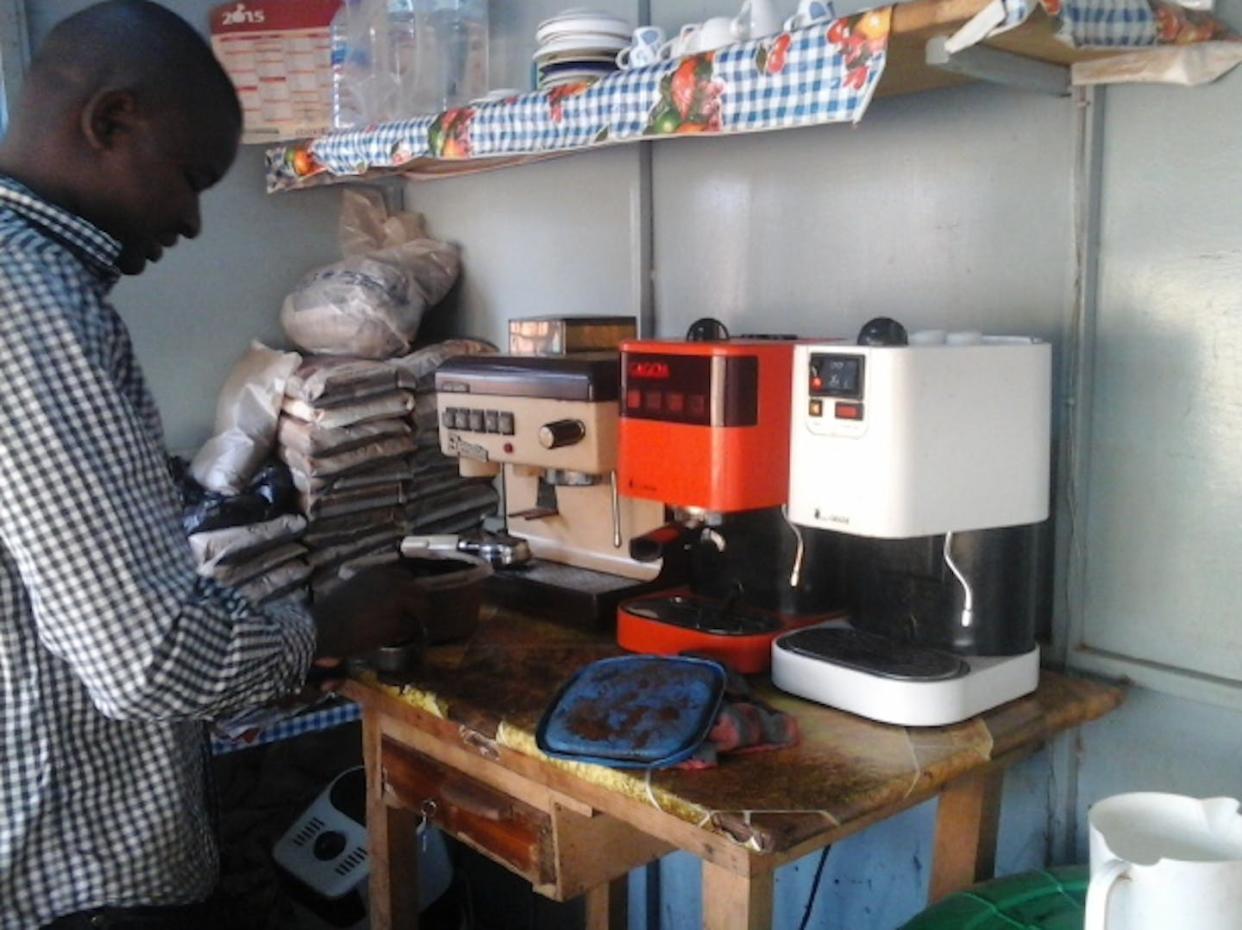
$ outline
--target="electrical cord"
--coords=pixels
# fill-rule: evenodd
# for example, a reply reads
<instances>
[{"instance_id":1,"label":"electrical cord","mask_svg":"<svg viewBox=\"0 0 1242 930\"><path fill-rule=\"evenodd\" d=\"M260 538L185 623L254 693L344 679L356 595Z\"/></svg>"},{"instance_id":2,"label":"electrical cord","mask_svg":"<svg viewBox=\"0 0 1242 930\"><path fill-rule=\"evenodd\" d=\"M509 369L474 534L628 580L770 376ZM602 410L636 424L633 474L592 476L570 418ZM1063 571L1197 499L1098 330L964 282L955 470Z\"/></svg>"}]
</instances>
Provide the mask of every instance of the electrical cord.
<instances>
[{"instance_id":1,"label":"electrical cord","mask_svg":"<svg viewBox=\"0 0 1242 930\"><path fill-rule=\"evenodd\" d=\"M816 868L812 886L802 918L798 930L806 930L809 924L825 864L831 845L823 849Z\"/></svg>"}]
</instances>

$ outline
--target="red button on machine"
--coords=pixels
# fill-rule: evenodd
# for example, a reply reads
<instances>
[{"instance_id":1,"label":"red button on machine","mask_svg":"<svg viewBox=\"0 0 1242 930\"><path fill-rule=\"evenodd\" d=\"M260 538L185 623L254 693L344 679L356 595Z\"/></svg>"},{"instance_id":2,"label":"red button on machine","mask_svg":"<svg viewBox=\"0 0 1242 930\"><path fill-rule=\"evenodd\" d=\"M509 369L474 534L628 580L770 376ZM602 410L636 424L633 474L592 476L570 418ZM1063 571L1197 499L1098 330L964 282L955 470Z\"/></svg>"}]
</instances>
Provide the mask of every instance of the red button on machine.
<instances>
[{"instance_id":1,"label":"red button on machine","mask_svg":"<svg viewBox=\"0 0 1242 930\"><path fill-rule=\"evenodd\" d=\"M630 388L627 392L627 407L631 409L637 409L642 407L642 393L640 389Z\"/></svg>"},{"instance_id":2,"label":"red button on machine","mask_svg":"<svg viewBox=\"0 0 1242 930\"><path fill-rule=\"evenodd\" d=\"M837 419L854 420L859 420L863 419L863 405L856 403L848 403L838 402L835 406L835 415Z\"/></svg>"}]
</instances>

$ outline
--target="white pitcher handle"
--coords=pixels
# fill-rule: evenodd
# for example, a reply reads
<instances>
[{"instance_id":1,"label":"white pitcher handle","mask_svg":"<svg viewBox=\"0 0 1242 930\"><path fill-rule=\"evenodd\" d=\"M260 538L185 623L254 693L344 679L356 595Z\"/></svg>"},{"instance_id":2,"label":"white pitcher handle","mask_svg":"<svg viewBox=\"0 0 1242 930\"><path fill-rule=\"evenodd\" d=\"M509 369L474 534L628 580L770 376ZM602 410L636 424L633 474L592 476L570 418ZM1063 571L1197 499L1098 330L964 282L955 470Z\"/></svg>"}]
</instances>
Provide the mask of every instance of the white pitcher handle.
<instances>
[{"instance_id":1,"label":"white pitcher handle","mask_svg":"<svg viewBox=\"0 0 1242 930\"><path fill-rule=\"evenodd\" d=\"M1111 893L1117 881L1128 878L1129 863L1119 859L1112 859L1106 863L1097 874L1092 877L1088 885L1088 892L1086 901L1084 930L1106 930L1107 913Z\"/></svg>"}]
</instances>

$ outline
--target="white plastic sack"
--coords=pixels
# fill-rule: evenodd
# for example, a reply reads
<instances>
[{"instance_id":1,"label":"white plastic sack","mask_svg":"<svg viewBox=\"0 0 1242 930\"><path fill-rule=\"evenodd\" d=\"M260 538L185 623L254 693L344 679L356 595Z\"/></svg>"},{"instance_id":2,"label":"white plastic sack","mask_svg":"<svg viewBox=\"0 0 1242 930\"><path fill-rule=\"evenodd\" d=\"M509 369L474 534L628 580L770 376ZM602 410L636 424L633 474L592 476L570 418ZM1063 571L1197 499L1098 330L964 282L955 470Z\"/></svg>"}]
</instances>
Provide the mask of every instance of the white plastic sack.
<instances>
[{"instance_id":1,"label":"white plastic sack","mask_svg":"<svg viewBox=\"0 0 1242 930\"><path fill-rule=\"evenodd\" d=\"M210 490L224 494L239 494L266 458L274 442L287 379L302 364L299 353L273 350L256 341L231 371L219 395L213 435L198 452L190 466L191 475L201 485Z\"/></svg>"},{"instance_id":2,"label":"white plastic sack","mask_svg":"<svg viewBox=\"0 0 1242 930\"><path fill-rule=\"evenodd\" d=\"M457 247L427 237L419 216L408 214L389 216L379 195L348 191L344 192L341 239L345 259L310 273L286 299L282 308L281 322L290 340L306 351L330 355L348 355L368 359L383 359L405 354L412 346L424 311L439 302L456 280L460 265Z\"/></svg>"}]
</instances>

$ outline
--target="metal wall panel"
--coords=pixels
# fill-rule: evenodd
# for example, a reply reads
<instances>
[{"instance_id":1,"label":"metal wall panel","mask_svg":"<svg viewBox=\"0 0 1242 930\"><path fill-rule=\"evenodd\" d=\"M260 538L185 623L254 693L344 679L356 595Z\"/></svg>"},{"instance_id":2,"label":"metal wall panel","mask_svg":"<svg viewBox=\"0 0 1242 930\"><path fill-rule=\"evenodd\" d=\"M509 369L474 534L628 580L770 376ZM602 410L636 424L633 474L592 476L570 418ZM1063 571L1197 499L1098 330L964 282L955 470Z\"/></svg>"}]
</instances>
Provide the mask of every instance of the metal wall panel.
<instances>
[{"instance_id":1,"label":"metal wall panel","mask_svg":"<svg viewBox=\"0 0 1242 930\"><path fill-rule=\"evenodd\" d=\"M1106 106L1099 302L1087 498L1086 596L1078 641L1091 651L1075 658L1092 666L1126 672L1155 687L1242 707L1242 626L1236 622L1242 588L1242 486L1237 465L1242 458L1242 136L1242 72L1235 72L1213 85L1189 91L1175 88L1112 88ZM1221 11L1242 22L1242 3L1234 1Z\"/></svg>"},{"instance_id":2,"label":"metal wall panel","mask_svg":"<svg viewBox=\"0 0 1242 930\"><path fill-rule=\"evenodd\" d=\"M718 316L735 331L789 331L804 335L852 335L871 316L890 315L915 327L956 328L1038 335L1058 342L1065 331L1071 264L1069 179L1072 153L1072 108L1068 100L979 87L877 101L858 127L827 127L725 140L671 142L654 147L656 317L662 334L677 335L697 316Z\"/></svg>"}]
</instances>

